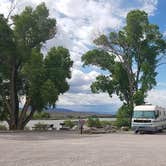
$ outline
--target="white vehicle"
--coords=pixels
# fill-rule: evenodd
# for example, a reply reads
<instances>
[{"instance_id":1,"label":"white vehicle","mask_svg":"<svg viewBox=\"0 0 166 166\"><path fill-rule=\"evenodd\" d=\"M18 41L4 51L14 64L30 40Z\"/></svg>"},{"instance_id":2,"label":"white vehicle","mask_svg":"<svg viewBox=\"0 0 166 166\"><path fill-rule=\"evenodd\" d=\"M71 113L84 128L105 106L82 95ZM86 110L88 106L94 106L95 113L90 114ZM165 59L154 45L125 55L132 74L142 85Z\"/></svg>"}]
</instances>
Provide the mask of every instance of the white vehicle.
<instances>
[{"instance_id":1,"label":"white vehicle","mask_svg":"<svg viewBox=\"0 0 166 166\"><path fill-rule=\"evenodd\" d=\"M162 131L162 129L166 128L166 110L163 108L156 105L151 105L147 104L149 105L143 105L135 106L132 118L132 122L131 124L132 128L135 132L135 133L139 132L150 131L154 132L158 131Z\"/></svg>"}]
</instances>

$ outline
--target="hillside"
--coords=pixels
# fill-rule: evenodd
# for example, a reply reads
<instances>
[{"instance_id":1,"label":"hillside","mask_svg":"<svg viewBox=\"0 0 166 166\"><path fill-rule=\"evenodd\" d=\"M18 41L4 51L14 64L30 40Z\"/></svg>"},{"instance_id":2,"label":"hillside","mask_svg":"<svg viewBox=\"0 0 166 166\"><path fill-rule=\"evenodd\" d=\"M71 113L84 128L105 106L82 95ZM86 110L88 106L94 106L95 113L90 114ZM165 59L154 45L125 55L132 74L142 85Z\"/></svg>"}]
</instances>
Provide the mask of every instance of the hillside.
<instances>
[{"instance_id":1,"label":"hillside","mask_svg":"<svg viewBox=\"0 0 166 166\"><path fill-rule=\"evenodd\" d=\"M67 109L62 108L58 108L53 110L48 110L46 111L50 114L50 118L53 119L60 119L73 118L77 118L81 117L82 118L86 118L90 116L95 116L103 118L107 118L114 117L114 115L109 114L105 114L93 112L79 112Z\"/></svg>"}]
</instances>

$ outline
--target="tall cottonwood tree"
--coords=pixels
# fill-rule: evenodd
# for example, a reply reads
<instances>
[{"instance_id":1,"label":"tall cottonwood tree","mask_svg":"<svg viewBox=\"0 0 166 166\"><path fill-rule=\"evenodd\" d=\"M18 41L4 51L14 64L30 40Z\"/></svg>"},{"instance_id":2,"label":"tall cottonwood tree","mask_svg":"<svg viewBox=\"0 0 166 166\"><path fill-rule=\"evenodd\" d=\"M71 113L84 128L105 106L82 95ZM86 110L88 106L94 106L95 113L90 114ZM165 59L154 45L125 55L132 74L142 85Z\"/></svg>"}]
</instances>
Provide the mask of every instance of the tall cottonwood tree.
<instances>
[{"instance_id":1,"label":"tall cottonwood tree","mask_svg":"<svg viewBox=\"0 0 166 166\"><path fill-rule=\"evenodd\" d=\"M56 20L49 18L49 12L44 3L42 3L34 9L31 7L26 7L24 11L21 14L10 17L13 21L12 27L9 24L8 19L4 18L4 16L0 14L0 110L3 117L8 123L10 129L14 130L19 129L23 129L28 122L32 117L35 111L40 111L44 108L51 105L55 105L59 95L70 89L66 79L71 77L71 73L70 69L73 63L70 58L70 55L68 50L62 47L54 47L44 56L41 52L42 45L48 40L54 37L56 33ZM20 104L23 100L24 97L25 103L21 109Z\"/></svg>"},{"instance_id":2,"label":"tall cottonwood tree","mask_svg":"<svg viewBox=\"0 0 166 166\"><path fill-rule=\"evenodd\" d=\"M108 35L102 35L93 41L96 44L97 48L89 51L82 56L82 60L84 63L84 65L93 65L97 66L106 71L109 72L109 75L101 75L97 77L95 82L91 86L92 91L96 93L101 92L107 92L110 96L113 94L117 94L121 100L127 107L131 109L129 117L131 116L134 103L135 104L140 104L144 103L144 99L148 91L152 89L156 84L156 74L157 76L156 68L159 63L160 57L165 51L166 47L166 43L161 34L157 25L151 24L149 22L147 13L143 11L138 10L134 10L129 12L126 19L126 26L121 30L117 32L112 32Z\"/></svg>"}]
</instances>

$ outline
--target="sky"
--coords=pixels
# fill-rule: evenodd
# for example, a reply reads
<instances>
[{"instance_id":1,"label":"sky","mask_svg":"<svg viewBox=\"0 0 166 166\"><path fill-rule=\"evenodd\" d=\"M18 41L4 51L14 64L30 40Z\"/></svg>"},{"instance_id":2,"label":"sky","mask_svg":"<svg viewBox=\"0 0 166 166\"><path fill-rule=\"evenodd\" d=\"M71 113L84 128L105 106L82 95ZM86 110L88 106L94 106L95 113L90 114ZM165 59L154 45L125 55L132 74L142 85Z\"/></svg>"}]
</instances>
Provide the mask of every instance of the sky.
<instances>
[{"instance_id":1,"label":"sky","mask_svg":"<svg viewBox=\"0 0 166 166\"><path fill-rule=\"evenodd\" d=\"M42 50L45 54L52 46L63 46L69 49L71 57L74 62L72 70L72 78L68 81L70 85L70 90L64 94L60 96L56 107L71 109L75 111L83 111L98 112L111 113L116 111L122 104L116 95L113 95L111 99L106 93L94 94L91 93L90 86L97 76L104 72L93 66L82 68L81 56L89 50L94 47L93 40L96 37L100 34L109 32L110 31L119 31L125 24L125 18L128 12L135 9L145 10L148 13L150 22L159 26L161 32L166 38L166 1L164 0L94 0L16 0L17 4L15 9L12 14L20 13L27 5L34 7L44 1L50 12L50 17L57 19L57 28L58 30L56 35L53 39L46 42ZM165 75L166 71L166 64L157 68L158 75L157 76L157 86L150 91L146 100L149 103L155 104L166 107L166 79ZM0 0L0 12L7 16L10 8L10 0Z\"/></svg>"}]
</instances>

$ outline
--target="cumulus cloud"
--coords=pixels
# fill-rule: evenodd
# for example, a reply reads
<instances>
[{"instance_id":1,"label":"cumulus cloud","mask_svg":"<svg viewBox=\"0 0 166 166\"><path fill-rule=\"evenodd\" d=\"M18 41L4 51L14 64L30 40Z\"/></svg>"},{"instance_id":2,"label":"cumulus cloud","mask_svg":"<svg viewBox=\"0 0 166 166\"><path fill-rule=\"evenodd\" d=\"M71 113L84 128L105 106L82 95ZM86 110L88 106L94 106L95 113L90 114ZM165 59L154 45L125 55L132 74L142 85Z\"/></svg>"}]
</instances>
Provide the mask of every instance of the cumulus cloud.
<instances>
[{"instance_id":1,"label":"cumulus cloud","mask_svg":"<svg viewBox=\"0 0 166 166\"><path fill-rule=\"evenodd\" d=\"M108 105L106 104L112 105L110 104L118 106L122 104L121 103L118 98L117 96L113 95L113 96L111 99L108 94L104 93L96 94L88 94L78 93L77 95L74 93L67 93L65 94L61 96L60 96L59 100L57 104L60 105L101 105L105 104Z\"/></svg>"},{"instance_id":2,"label":"cumulus cloud","mask_svg":"<svg viewBox=\"0 0 166 166\"><path fill-rule=\"evenodd\" d=\"M165 103L166 99L166 90L161 90L153 89L155 90L151 90L148 94L148 96L146 100L147 102L153 104L161 106L166 108L166 101Z\"/></svg>"},{"instance_id":3,"label":"cumulus cloud","mask_svg":"<svg viewBox=\"0 0 166 166\"><path fill-rule=\"evenodd\" d=\"M155 12L157 8L158 0L139 0L141 4L143 4L141 9L145 11L150 15L154 15L154 11Z\"/></svg>"},{"instance_id":4,"label":"cumulus cloud","mask_svg":"<svg viewBox=\"0 0 166 166\"><path fill-rule=\"evenodd\" d=\"M90 94L90 84L94 81L96 76L100 74L92 67L92 71L88 73L81 72L81 55L93 47L92 41L98 33L103 33L107 32L111 30L117 30L123 26L125 22L125 18L127 13L131 10L136 9L140 9L145 10L148 14L153 15L156 9L157 4L158 0L125 0L85 0L37 0L16 0L18 3L16 8L13 13L14 14L19 13L23 10L25 6L29 5L34 7L40 3L45 2L50 12L50 17L56 18L58 31L54 39L47 41L43 48L43 52L47 52L50 47L60 45L65 47L70 50L71 57L74 61L74 65L72 73L72 78L69 82L71 86L69 93L67 93L60 97L58 104L102 104L111 103L111 102L120 104L117 96L110 99L108 95L104 94ZM0 0L0 11L6 15L6 17L9 12L10 6L10 0Z\"/></svg>"},{"instance_id":5,"label":"cumulus cloud","mask_svg":"<svg viewBox=\"0 0 166 166\"><path fill-rule=\"evenodd\" d=\"M75 69L74 71L73 69L72 76L71 80L69 80L70 88L69 92L76 93L90 93L90 87L91 83L95 81L95 78L101 73L95 72L97 71L92 71L88 73L85 73L80 70Z\"/></svg>"},{"instance_id":6,"label":"cumulus cloud","mask_svg":"<svg viewBox=\"0 0 166 166\"><path fill-rule=\"evenodd\" d=\"M128 11L132 10L137 8L142 9L152 15L156 9L157 0L138 0L128 1L118 0L116 2L113 0L102 0L98 1L94 0L55 0L57 1L47 0L15 0L17 3L16 9L14 10L13 14L21 12L25 6L29 5L34 7L41 2L45 2L50 11L50 16L57 19L58 33L56 36L56 38L48 42L46 46L48 49L53 45L62 45L66 47L71 50L73 60L78 64L80 64L80 57L83 53L87 51L92 44L92 40L93 36L96 32L105 32L109 29L116 30L120 28L124 23L124 18ZM10 7L10 0L0 0L0 6L1 12L6 15L9 11ZM78 67L78 65L75 66Z\"/></svg>"}]
</instances>

